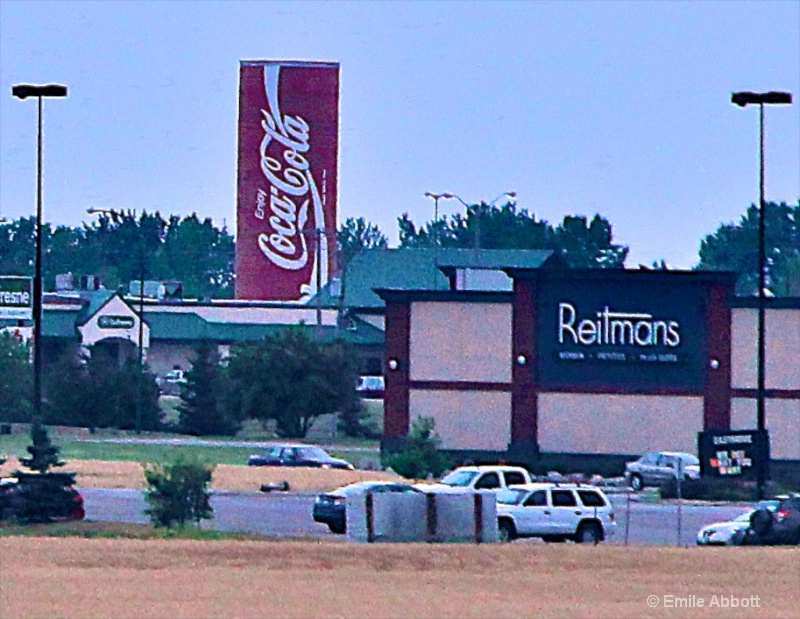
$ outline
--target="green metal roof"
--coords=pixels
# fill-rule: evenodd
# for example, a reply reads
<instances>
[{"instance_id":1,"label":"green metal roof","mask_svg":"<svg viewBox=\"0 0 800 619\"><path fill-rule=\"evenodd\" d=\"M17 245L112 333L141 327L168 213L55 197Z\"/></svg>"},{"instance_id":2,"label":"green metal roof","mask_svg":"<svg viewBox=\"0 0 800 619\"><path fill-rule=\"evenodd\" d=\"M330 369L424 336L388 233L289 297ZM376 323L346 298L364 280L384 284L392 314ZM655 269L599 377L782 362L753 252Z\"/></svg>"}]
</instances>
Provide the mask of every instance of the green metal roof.
<instances>
[{"instance_id":1,"label":"green metal roof","mask_svg":"<svg viewBox=\"0 0 800 619\"><path fill-rule=\"evenodd\" d=\"M77 326L82 326L92 318L111 298L117 294L116 291L104 290L99 290L95 291L85 291L81 292L81 299L84 304L77 317L76 322Z\"/></svg>"},{"instance_id":2,"label":"green metal roof","mask_svg":"<svg viewBox=\"0 0 800 619\"><path fill-rule=\"evenodd\" d=\"M348 266L343 283L345 299L344 305L348 308L384 308L384 303L373 289L430 290L450 290L450 281L443 271L452 271L459 268L482 269L525 268L541 268L563 264L560 258L550 250L504 250L431 248L433 249L378 249L368 250L356 256Z\"/></svg>"},{"instance_id":3,"label":"green metal roof","mask_svg":"<svg viewBox=\"0 0 800 619\"><path fill-rule=\"evenodd\" d=\"M161 312L145 308L144 315L145 323L150 327L150 339L198 341L204 339L208 339L208 322L195 313L173 312Z\"/></svg>"},{"instance_id":4,"label":"green metal roof","mask_svg":"<svg viewBox=\"0 0 800 619\"><path fill-rule=\"evenodd\" d=\"M42 337L52 337L78 339L77 320L79 313L79 309L57 310L49 310L42 312Z\"/></svg>"}]
</instances>

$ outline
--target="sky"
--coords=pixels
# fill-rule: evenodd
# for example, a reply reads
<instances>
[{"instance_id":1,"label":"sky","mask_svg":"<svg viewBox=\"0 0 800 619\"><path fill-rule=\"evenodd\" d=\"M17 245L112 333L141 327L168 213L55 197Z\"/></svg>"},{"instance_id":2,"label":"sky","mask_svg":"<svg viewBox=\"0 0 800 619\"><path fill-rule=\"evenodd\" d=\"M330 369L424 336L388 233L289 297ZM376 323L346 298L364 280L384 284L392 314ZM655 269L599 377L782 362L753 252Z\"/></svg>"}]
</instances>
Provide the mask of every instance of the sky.
<instances>
[{"instance_id":1,"label":"sky","mask_svg":"<svg viewBox=\"0 0 800 619\"><path fill-rule=\"evenodd\" d=\"M245 59L334 61L340 63L339 220L364 216L397 245L397 218L406 212L417 225L433 220L434 204L424 193L454 192L467 202L490 201L505 192L517 192L517 206L556 226L567 215L603 215L613 224L614 242L629 246L628 268L663 260L676 269L696 265L700 241L724 223L736 222L759 195L759 109L732 106L732 91L791 91L795 105L766 108L766 199L794 203L800 198L800 5L799 1L511 2L219 2L163 1L111 2L0 0L0 217L14 219L36 213L36 102L11 97L12 84L59 83L69 86L69 98L44 101L44 220L73 227L92 220L87 208L110 208L207 217L235 232L239 60ZM440 216L464 211L460 202L441 200Z\"/></svg>"}]
</instances>

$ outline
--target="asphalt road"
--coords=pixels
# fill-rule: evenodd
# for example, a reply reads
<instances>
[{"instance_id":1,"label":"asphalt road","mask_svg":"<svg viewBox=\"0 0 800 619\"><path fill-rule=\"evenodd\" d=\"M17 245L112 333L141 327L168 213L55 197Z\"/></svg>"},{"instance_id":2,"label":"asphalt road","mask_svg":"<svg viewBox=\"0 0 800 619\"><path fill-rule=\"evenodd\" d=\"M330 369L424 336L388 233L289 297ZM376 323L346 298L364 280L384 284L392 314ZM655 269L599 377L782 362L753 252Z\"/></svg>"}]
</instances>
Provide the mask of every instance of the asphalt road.
<instances>
[{"instance_id":1,"label":"asphalt road","mask_svg":"<svg viewBox=\"0 0 800 619\"><path fill-rule=\"evenodd\" d=\"M202 522L202 527L227 532L242 532L269 536L340 540L344 540L343 536L331 534L326 526L313 522L311 515L314 496L292 493L238 493L218 492L212 494L211 505L214 510L214 519ZM616 535L608 541L615 544L624 544L626 539L626 523L630 512L627 540L632 545L678 545L679 509L676 503L648 503L632 499L629 510L626 495L609 495L615 506L618 525ZM146 504L142 491L123 489L82 489L87 519L98 521L111 521L148 524L149 520L145 514ZM694 545L697 531L705 525L734 518L746 509L747 505L712 505L685 503L680 507L680 545Z\"/></svg>"}]
</instances>

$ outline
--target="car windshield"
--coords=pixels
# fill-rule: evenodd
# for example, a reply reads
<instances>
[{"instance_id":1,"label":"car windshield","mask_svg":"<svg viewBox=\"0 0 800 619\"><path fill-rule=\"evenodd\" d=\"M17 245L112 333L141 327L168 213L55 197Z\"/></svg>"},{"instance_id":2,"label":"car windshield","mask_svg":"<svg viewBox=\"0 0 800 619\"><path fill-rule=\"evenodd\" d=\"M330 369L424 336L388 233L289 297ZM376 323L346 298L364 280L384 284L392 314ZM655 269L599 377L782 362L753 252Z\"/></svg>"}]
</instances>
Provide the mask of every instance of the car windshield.
<instances>
[{"instance_id":1,"label":"car windshield","mask_svg":"<svg viewBox=\"0 0 800 619\"><path fill-rule=\"evenodd\" d=\"M500 490L497 494L496 502L499 503L511 505L519 505L528 492L528 490L507 488L509 489Z\"/></svg>"},{"instance_id":2,"label":"car windshield","mask_svg":"<svg viewBox=\"0 0 800 619\"><path fill-rule=\"evenodd\" d=\"M750 519L753 512L752 510L745 512L740 515L733 520L733 522L750 522Z\"/></svg>"},{"instance_id":3,"label":"car windshield","mask_svg":"<svg viewBox=\"0 0 800 619\"><path fill-rule=\"evenodd\" d=\"M298 453L301 458L309 460L329 460L330 456L326 452L320 448L316 447L306 447L298 449Z\"/></svg>"},{"instance_id":4,"label":"car windshield","mask_svg":"<svg viewBox=\"0 0 800 619\"><path fill-rule=\"evenodd\" d=\"M461 487L467 487L478 474L476 471L454 471L442 478L441 483L452 486Z\"/></svg>"}]
</instances>

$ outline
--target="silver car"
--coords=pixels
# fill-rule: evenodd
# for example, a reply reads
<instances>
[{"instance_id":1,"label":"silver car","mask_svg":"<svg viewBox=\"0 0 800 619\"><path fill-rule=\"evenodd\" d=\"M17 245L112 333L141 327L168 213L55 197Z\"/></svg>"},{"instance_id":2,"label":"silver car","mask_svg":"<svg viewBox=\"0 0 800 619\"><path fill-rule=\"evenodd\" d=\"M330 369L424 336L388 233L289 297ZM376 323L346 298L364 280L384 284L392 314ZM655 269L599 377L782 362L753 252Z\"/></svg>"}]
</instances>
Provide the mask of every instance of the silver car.
<instances>
[{"instance_id":1,"label":"silver car","mask_svg":"<svg viewBox=\"0 0 800 619\"><path fill-rule=\"evenodd\" d=\"M636 461L627 463L625 475L627 481L631 488L637 492L646 486L658 486L667 481L677 479L678 471L682 470L682 479L698 479L700 475L700 463L697 457L689 453L677 452L651 452L644 455Z\"/></svg>"}]
</instances>

